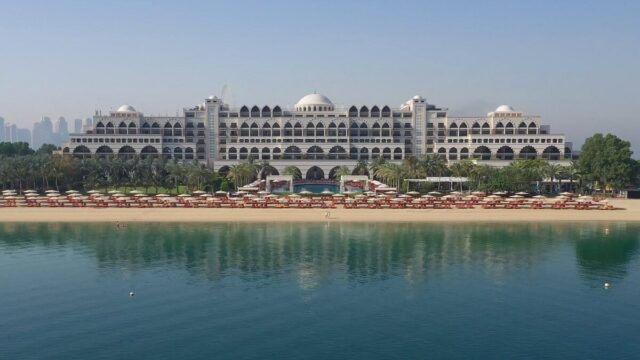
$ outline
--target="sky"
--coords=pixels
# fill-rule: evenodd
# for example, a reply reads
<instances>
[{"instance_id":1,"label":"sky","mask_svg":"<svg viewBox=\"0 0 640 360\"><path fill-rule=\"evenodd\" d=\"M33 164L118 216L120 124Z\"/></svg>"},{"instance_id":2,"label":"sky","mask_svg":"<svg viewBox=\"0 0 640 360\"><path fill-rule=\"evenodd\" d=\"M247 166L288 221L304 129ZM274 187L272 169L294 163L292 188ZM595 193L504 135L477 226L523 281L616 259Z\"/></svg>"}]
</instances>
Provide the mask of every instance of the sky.
<instances>
[{"instance_id":1,"label":"sky","mask_svg":"<svg viewBox=\"0 0 640 360\"><path fill-rule=\"evenodd\" d=\"M235 105L291 105L304 95L316 91L329 97L336 104L398 105L419 93L430 103L448 108L453 115L482 115L505 103L524 113L541 115L544 122L578 146L595 132L611 132L631 142L637 159L640 154L640 118L635 106L640 93L640 1L515 1L247 1L65 1L0 1L0 117L28 128L43 116L67 118L71 125L74 118L91 116L97 108L105 112L126 103L147 114L174 115L184 107L195 105L211 94L220 96L226 84Z\"/></svg>"}]
</instances>

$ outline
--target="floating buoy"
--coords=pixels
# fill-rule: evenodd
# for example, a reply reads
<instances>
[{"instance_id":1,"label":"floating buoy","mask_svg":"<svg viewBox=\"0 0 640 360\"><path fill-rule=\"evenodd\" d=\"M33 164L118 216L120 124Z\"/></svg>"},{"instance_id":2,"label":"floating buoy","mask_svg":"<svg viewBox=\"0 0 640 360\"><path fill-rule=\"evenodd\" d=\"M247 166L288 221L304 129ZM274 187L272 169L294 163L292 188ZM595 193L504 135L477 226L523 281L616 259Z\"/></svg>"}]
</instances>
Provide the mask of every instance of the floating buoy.
<instances>
[{"instance_id":1,"label":"floating buoy","mask_svg":"<svg viewBox=\"0 0 640 360\"><path fill-rule=\"evenodd\" d=\"M135 293L131 291L130 293L129 291L129 296L132 297L136 294Z\"/></svg>"},{"instance_id":2,"label":"floating buoy","mask_svg":"<svg viewBox=\"0 0 640 360\"><path fill-rule=\"evenodd\" d=\"M610 287L610 285L607 281L607 283L604 283L604 288L606 289Z\"/></svg>"},{"instance_id":3,"label":"floating buoy","mask_svg":"<svg viewBox=\"0 0 640 360\"><path fill-rule=\"evenodd\" d=\"M605 234L608 235L609 233L609 228L605 228Z\"/></svg>"}]
</instances>

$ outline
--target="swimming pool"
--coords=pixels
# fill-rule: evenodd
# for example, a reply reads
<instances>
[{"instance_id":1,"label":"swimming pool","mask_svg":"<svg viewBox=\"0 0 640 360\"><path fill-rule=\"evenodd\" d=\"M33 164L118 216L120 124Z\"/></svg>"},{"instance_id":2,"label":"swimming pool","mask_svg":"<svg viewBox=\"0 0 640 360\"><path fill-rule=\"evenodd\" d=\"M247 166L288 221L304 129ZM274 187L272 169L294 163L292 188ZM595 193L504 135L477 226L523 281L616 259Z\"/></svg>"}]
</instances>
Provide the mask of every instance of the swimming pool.
<instances>
[{"instance_id":1,"label":"swimming pool","mask_svg":"<svg viewBox=\"0 0 640 360\"><path fill-rule=\"evenodd\" d=\"M298 183L293 185L294 192L298 193L302 191L307 191L318 194L322 193L324 191L328 190L334 193L339 193L339 184L328 184L306 183Z\"/></svg>"}]
</instances>

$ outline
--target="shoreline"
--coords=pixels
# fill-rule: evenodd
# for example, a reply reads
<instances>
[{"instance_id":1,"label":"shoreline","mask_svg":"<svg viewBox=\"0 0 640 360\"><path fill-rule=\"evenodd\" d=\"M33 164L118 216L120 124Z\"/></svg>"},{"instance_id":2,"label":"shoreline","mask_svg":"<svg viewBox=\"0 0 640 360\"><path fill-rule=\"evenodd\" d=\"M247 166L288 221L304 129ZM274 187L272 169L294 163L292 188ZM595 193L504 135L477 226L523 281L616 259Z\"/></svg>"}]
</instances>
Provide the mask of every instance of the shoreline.
<instances>
[{"instance_id":1,"label":"shoreline","mask_svg":"<svg viewBox=\"0 0 640 360\"><path fill-rule=\"evenodd\" d=\"M499 223L534 222L570 222L605 221L640 222L640 200L615 199L609 202L618 209L614 210L582 210L566 209L562 210L548 209L535 210L531 209L370 209L304 209L290 208L286 209L222 208L65 208L0 208L0 223L45 223L50 222L73 223L141 222L186 223L235 223L270 222L285 223L289 222L302 223L350 222L358 223ZM324 217L329 211L329 218Z\"/></svg>"}]
</instances>

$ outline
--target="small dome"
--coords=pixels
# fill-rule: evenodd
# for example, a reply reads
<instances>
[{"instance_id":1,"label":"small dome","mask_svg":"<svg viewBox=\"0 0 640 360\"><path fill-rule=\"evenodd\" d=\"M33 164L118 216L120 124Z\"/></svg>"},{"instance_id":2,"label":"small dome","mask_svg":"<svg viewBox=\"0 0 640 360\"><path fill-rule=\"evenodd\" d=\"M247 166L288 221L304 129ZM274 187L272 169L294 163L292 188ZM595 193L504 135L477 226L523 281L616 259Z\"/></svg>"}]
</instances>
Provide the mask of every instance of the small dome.
<instances>
[{"instance_id":1,"label":"small dome","mask_svg":"<svg viewBox=\"0 0 640 360\"><path fill-rule=\"evenodd\" d=\"M515 112L515 111L511 106L507 105L501 105L494 111L497 112Z\"/></svg>"},{"instance_id":2,"label":"small dome","mask_svg":"<svg viewBox=\"0 0 640 360\"><path fill-rule=\"evenodd\" d=\"M119 107L117 111L119 113L136 113L136 111L132 106L128 105L123 105Z\"/></svg>"},{"instance_id":3,"label":"small dome","mask_svg":"<svg viewBox=\"0 0 640 360\"><path fill-rule=\"evenodd\" d=\"M305 96L298 101L295 106L297 107L300 106L316 105L333 107L334 105L326 96L319 94L314 94L316 93L312 94L309 94Z\"/></svg>"},{"instance_id":4,"label":"small dome","mask_svg":"<svg viewBox=\"0 0 640 360\"><path fill-rule=\"evenodd\" d=\"M413 98L413 100L421 100L425 99L423 97L419 95L415 95Z\"/></svg>"},{"instance_id":5,"label":"small dome","mask_svg":"<svg viewBox=\"0 0 640 360\"><path fill-rule=\"evenodd\" d=\"M209 100L213 100L217 99L217 97L213 95L212 95L208 97Z\"/></svg>"}]
</instances>

